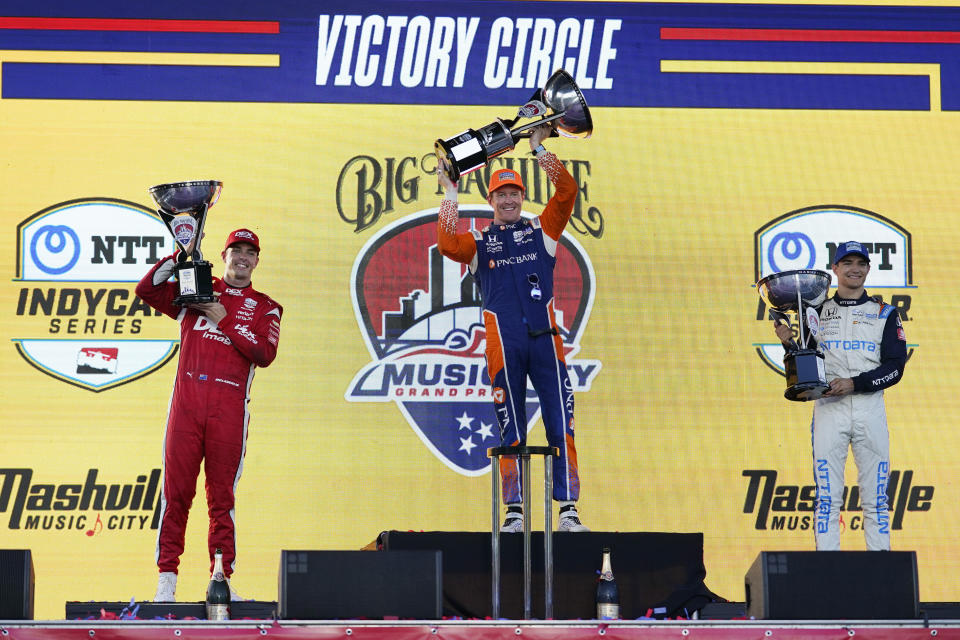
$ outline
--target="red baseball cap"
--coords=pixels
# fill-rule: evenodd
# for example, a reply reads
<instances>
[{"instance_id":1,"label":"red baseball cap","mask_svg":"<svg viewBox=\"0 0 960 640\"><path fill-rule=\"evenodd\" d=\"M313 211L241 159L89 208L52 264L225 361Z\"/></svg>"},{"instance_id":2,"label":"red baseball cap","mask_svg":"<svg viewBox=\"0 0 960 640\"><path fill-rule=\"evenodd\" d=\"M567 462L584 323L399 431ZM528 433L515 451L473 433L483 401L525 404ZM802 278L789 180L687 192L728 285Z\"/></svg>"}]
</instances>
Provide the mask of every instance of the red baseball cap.
<instances>
[{"instance_id":1,"label":"red baseball cap","mask_svg":"<svg viewBox=\"0 0 960 640\"><path fill-rule=\"evenodd\" d=\"M511 169L499 169L491 174L488 189L488 193L492 193L497 189L504 186L511 185L516 186L522 190L525 190L524 186L519 174L515 171Z\"/></svg>"},{"instance_id":2,"label":"red baseball cap","mask_svg":"<svg viewBox=\"0 0 960 640\"><path fill-rule=\"evenodd\" d=\"M226 241L224 248L225 250L232 245L240 243L247 243L253 245L258 253L260 250L260 246L258 236L250 230L241 228L230 233Z\"/></svg>"}]
</instances>

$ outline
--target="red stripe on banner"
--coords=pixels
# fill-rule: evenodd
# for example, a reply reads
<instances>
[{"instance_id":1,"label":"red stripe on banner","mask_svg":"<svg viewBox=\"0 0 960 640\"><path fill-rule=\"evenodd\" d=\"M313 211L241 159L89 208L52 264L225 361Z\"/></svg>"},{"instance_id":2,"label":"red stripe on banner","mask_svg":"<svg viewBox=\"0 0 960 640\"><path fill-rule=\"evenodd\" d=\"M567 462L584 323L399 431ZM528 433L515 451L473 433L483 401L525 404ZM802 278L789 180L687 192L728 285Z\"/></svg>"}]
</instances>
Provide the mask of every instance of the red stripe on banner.
<instances>
[{"instance_id":1,"label":"red stripe on banner","mask_svg":"<svg viewBox=\"0 0 960 640\"><path fill-rule=\"evenodd\" d=\"M43 30L112 31L178 32L219 33L251 33L274 34L279 33L279 22L262 21L189 20L141 19L101 18L59 18L37 17L0 17L0 29Z\"/></svg>"},{"instance_id":2,"label":"red stripe on banner","mask_svg":"<svg viewBox=\"0 0 960 640\"><path fill-rule=\"evenodd\" d=\"M712 28L687 28L663 27L660 33L662 40L754 41L812 42L853 42L953 44L960 43L960 32L942 31L847 30L789 29Z\"/></svg>"}]
</instances>

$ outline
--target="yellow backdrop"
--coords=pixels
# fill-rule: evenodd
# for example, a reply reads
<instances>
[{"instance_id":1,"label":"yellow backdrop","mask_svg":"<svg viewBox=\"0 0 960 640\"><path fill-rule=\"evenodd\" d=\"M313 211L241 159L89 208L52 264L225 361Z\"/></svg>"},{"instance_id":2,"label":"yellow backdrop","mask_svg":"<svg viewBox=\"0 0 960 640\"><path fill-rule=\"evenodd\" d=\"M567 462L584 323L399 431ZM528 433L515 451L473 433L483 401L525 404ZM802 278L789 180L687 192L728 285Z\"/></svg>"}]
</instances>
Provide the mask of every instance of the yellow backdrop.
<instances>
[{"instance_id":1,"label":"yellow backdrop","mask_svg":"<svg viewBox=\"0 0 960 640\"><path fill-rule=\"evenodd\" d=\"M438 205L431 153L433 140L496 117L489 107L99 102L1 100L3 164L0 174L0 272L4 273L0 381L4 391L0 548L32 548L36 571L36 618L60 618L65 600L149 599L155 585L153 512L121 499L123 486L144 502L153 469L160 469L161 438L176 358L130 382L96 392L47 374L16 347L24 339L177 339L175 322L139 312L141 332L51 333L58 306L49 313L20 304L22 289L132 288L132 284L105 284L102 273L82 283L25 282L20 274L18 225L51 206L79 199L113 198L151 208L147 186L183 179L220 179L225 189L207 224L206 253L218 264L221 239L233 228L249 225L259 233L263 251L254 284L285 306L278 360L254 380L248 452L238 494L238 559L235 586L245 597L275 600L281 548L358 549L386 530L488 530L490 476L458 474L428 451L393 402L349 402L344 395L354 375L371 361L353 306L351 272L362 246L385 226ZM582 485L581 516L593 530L704 532L708 587L730 600L743 600L743 575L760 550L813 548L812 532L802 526L802 487L813 484L809 466L811 405L783 400L784 381L757 355L757 345L773 342L770 322L758 319L754 232L786 213L821 204L867 210L903 226L912 236L912 283L893 292L912 297L905 330L913 352L903 381L887 393L894 469L913 478L893 547L918 550L922 601L955 600L960 582L954 532L958 526L957 451L960 408L953 375L960 349L952 319L960 309L951 291L958 278L955 169L960 163L960 133L954 113L597 108L594 137L586 141L554 140L548 146L564 159L584 161L582 205L597 208L605 222L601 238L569 230L593 264L597 289L578 357L602 363L590 389L577 395L578 445ZM337 190L344 166L359 154L385 164L407 158L405 196L362 231L342 219L337 203L356 213L356 180ZM189 526L178 597L200 600L208 581L202 479ZM72 500L93 470L104 494L101 507ZM853 512L845 512L844 549L864 548ZM23 476L17 469L31 470L29 490L17 522L14 507ZM772 491L769 519L760 518L763 489ZM92 317L113 320L100 306ZM482 203L475 189L464 201ZM928 310L936 297L940 316Z\"/></svg>"}]
</instances>

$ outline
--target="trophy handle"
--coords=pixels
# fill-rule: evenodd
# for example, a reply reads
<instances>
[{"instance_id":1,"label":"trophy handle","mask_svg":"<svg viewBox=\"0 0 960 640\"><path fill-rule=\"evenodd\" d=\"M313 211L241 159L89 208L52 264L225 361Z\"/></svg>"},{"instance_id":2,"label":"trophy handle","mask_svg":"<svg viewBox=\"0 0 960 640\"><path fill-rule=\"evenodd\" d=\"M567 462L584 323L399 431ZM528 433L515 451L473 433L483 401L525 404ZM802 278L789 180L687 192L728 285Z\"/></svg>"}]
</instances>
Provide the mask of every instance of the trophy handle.
<instances>
[{"instance_id":1,"label":"trophy handle","mask_svg":"<svg viewBox=\"0 0 960 640\"><path fill-rule=\"evenodd\" d=\"M789 327L789 317L784 313L780 311L770 307L769 313L777 319L784 321ZM793 351L799 351L800 347L795 338L791 340L789 344L789 349Z\"/></svg>"},{"instance_id":2,"label":"trophy handle","mask_svg":"<svg viewBox=\"0 0 960 640\"><path fill-rule=\"evenodd\" d=\"M511 129L510 133L515 141L525 138L529 138L532 133L532 129L544 124L548 124L563 117L566 112L560 112L523 125L515 129ZM560 137L557 132L555 126L552 126L551 137ZM503 123L509 128L520 118L515 118L513 121Z\"/></svg>"},{"instance_id":3,"label":"trophy handle","mask_svg":"<svg viewBox=\"0 0 960 640\"><path fill-rule=\"evenodd\" d=\"M179 252L177 254L177 262L180 263L187 261L186 249L178 240L174 231L172 224L173 221L177 216L168 212L159 207L156 211L170 232L174 240L175 245L179 248Z\"/></svg>"},{"instance_id":4,"label":"trophy handle","mask_svg":"<svg viewBox=\"0 0 960 640\"><path fill-rule=\"evenodd\" d=\"M157 208L157 212L161 219L167 227L173 237L175 244L180 250L177 256L177 263L187 262L188 257L185 247L177 238L172 226L172 222L179 216L168 212L161 208ZM191 255L196 261L202 260L202 254L199 248L199 244L202 237L207 211L211 205L208 203L203 203L202 208L193 216L197 221L197 228L195 232L194 250Z\"/></svg>"},{"instance_id":5,"label":"trophy handle","mask_svg":"<svg viewBox=\"0 0 960 640\"><path fill-rule=\"evenodd\" d=\"M198 225L195 235L193 258L196 261L202 261L203 257L200 248L200 242L203 236L203 232L208 210L213 204L209 202L204 202L200 211L194 216L197 220Z\"/></svg>"}]
</instances>

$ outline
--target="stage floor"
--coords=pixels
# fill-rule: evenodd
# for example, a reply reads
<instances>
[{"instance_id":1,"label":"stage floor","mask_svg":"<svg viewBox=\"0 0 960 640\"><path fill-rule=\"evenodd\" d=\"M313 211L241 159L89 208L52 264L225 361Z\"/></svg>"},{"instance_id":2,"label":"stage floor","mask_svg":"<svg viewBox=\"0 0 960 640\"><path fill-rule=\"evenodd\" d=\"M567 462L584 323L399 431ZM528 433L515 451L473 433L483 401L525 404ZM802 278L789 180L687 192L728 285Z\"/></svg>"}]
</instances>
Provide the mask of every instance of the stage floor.
<instances>
[{"instance_id":1,"label":"stage floor","mask_svg":"<svg viewBox=\"0 0 960 640\"><path fill-rule=\"evenodd\" d=\"M145 621L0 621L0 636L5 640L150 640L156 639L235 640L258 638L304 639L411 640L445 638L449 640L504 640L520 638L535 640L571 640L585 638L636 640L687 640L699 638L710 640L768 640L834 639L881 640L960 639L960 620L864 621L753 621L749 620L617 621L485 621L463 620L441 621L247 621L214 622L202 621Z\"/></svg>"}]
</instances>

